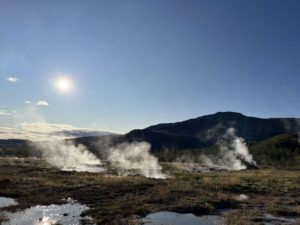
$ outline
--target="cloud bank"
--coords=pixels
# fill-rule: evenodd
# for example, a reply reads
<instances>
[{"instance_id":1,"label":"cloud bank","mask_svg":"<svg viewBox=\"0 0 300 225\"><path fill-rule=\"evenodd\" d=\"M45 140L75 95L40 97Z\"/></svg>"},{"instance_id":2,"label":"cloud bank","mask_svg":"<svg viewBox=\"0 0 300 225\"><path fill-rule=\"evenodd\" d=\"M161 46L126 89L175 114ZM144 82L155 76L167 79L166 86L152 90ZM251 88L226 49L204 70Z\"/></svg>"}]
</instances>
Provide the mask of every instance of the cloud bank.
<instances>
[{"instance_id":1,"label":"cloud bank","mask_svg":"<svg viewBox=\"0 0 300 225\"><path fill-rule=\"evenodd\" d=\"M24 139L34 141L58 140L60 140L71 138L89 136L100 136L110 134L109 132L105 132L103 131L84 128L79 128L71 125L65 124L55 124L44 122L33 122L31 123L26 122L17 124L13 127L0 127L0 139Z\"/></svg>"}]
</instances>

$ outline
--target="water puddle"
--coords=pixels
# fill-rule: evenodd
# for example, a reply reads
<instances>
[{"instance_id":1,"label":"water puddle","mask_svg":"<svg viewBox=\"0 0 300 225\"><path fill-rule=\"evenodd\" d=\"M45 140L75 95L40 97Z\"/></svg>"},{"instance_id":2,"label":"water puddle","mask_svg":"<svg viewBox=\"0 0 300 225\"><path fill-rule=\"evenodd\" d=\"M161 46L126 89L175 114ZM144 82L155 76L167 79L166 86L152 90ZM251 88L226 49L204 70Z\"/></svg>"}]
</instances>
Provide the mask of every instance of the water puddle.
<instances>
[{"instance_id":1,"label":"water puddle","mask_svg":"<svg viewBox=\"0 0 300 225\"><path fill-rule=\"evenodd\" d=\"M6 207L14 205L17 205L17 203L13 198L1 197L0 198L0 208Z\"/></svg>"},{"instance_id":2,"label":"water puddle","mask_svg":"<svg viewBox=\"0 0 300 225\"><path fill-rule=\"evenodd\" d=\"M267 221L267 222L264 223L264 225L275 225L273 224L280 225L299 225L300 223L300 218L296 218L282 217L273 216L273 215L265 213L264 216Z\"/></svg>"},{"instance_id":3,"label":"water puddle","mask_svg":"<svg viewBox=\"0 0 300 225\"><path fill-rule=\"evenodd\" d=\"M193 214L182 214L171 212L156 212L158 213L153 213L148 215L144 218L142 220L143 223L147 225L171 225L169 224L176 225L216 225L220 224L224 221L223 220L222 216L214 215L207 215L198 217Z\"/></svg>"},{"instance_id":4,"label":"water puddle","mask_svg":"<svg viewBox=\"0 0 300 225\"><path fill-rule=\"evenodd\" d=\"M81 219L89 220L91 218L83 218L80 215L82 212L88 209L88 207L75 202L74 200L68 199L68 204L56 205L53 204L48 206L44 206L40 205L31 207L22 211L13 212L9 212L5 211L4 216L9 220L1 224L5 225L52 225L56 224L71 225L79 225Z\"/></svg>"}]
</instances>

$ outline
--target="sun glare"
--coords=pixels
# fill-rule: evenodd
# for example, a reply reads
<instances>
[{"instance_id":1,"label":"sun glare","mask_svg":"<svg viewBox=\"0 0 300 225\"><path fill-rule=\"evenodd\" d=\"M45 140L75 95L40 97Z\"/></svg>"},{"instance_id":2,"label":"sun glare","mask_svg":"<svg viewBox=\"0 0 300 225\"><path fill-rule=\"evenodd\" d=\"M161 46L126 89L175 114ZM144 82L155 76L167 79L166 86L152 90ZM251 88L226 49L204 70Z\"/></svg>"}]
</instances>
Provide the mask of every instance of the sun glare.
<instances>
[{"instance_id":1,"label":"sun glare","mask_svg":"<svg viewBox=\"0 0 300 225\"><path fill-rule=\"evenodd\" d=\"M55 82L56 89L60 92L63 93L68 93L72 92L73 88L73 81L68 77L64 76L62 77L58 77Z\"/></svg>"}]
</instances>

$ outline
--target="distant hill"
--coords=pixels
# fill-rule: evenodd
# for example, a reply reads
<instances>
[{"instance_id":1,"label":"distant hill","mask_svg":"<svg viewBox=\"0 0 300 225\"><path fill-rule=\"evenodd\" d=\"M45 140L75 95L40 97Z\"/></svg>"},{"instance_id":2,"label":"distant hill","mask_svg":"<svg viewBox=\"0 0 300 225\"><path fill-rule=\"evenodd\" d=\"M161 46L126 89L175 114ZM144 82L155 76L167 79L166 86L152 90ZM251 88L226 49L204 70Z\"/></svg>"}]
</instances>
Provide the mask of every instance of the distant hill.
<instances>
[{"instance_id":1,"label":"distant hill","mask_svg":"<svg viewBox=\"0 0 300 225\"><path fill-rule=\"evenodd\" d=\"M218 112L218 113L184 121L183 122L159 124L144 129L131 131L125 135L125 139L129 141L146 141L151 143L153 152L164 149L190 149L206 147L215 144L219 137L224 134L229 127L235 128L237 136L243 137L248 142L258 142L282 134L296 133L300 130L299 123L300 125L300 120L295 118L275 118L265 119L246 116L240 113L232 112Z\"/></svg>"}]
</instances>

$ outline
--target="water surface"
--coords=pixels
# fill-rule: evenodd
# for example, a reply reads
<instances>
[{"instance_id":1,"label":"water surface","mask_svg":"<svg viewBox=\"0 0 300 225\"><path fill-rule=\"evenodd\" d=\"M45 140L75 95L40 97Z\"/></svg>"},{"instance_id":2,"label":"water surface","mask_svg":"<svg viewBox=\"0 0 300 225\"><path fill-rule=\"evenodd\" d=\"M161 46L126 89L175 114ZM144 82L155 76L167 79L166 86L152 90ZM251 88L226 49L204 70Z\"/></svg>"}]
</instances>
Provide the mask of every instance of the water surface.
<instances>
[{"instance_id":1,"label":"water surface","mask_svg":"<svg viewBox=\"0 0 300 225\"><path fill-rule=\"evenodd\" d=\"M300 223L300 218L298 217L293 217L295 218L289 217L274 216L272 215L267 213L263 215L268 222L265 222L264 225L299 225Z\"/></svg>"},{"instance_id":2,"label":"water surface","mask_svg":"<svg viewBox=\"0 0 300 225\"><path fill-rule=\"evenodd\" d=\"M6 207L14 205L17 205L17 202L12 198L4 197L0 197L0 208Z\"/></svg>"},{"instance_id":3,"label":"water surface","mask_svg":"<svg viewBox=\"0 0 300 225\"><path fill-rule=\"evenodd\" d=\"M42 206L40 205L29 208L22 211L18 211L13 213L11 212L5 212L5 215L8 219L8 221L3 223L3 225L53 225L57 223L65 225L79 225L82 218L80 215L82 212L88 209L88 207L74 202L68 202L70 203L59 205L54 205L54 204L47 206Z\"/></svg>"},{"instance_id":4,"label":"water surface","mask_svg":"<svg viewBox=\"0 0 300 225\"><path fill-rule=\"evenodd\" d=\"M143 224L152 225L217 225L221 224L223 220L221 216L215 215L207 215L198 217L193 214L183 214L171 212L156 212L158 213L153 213L148 215L143 219L141 220L145 223Z\"/></svg>"}]
</instances>

